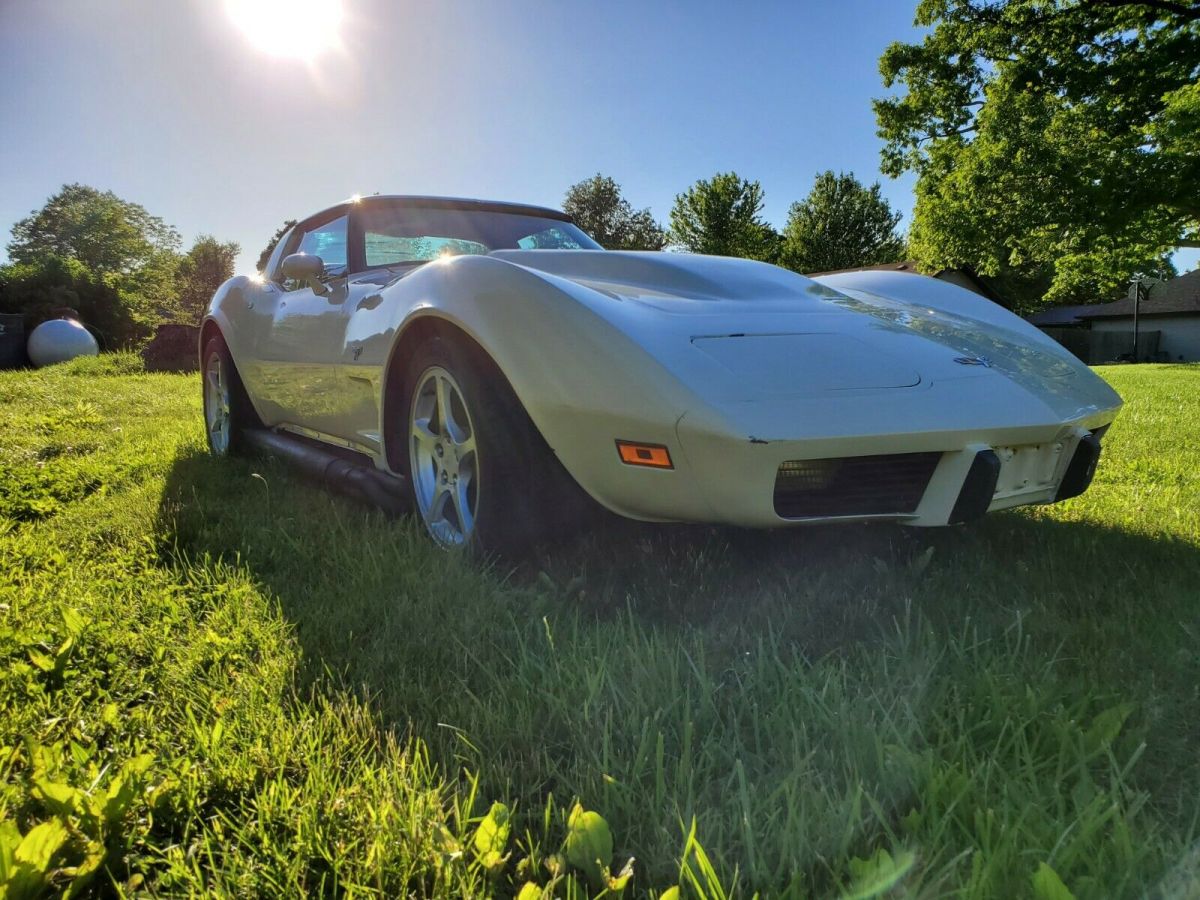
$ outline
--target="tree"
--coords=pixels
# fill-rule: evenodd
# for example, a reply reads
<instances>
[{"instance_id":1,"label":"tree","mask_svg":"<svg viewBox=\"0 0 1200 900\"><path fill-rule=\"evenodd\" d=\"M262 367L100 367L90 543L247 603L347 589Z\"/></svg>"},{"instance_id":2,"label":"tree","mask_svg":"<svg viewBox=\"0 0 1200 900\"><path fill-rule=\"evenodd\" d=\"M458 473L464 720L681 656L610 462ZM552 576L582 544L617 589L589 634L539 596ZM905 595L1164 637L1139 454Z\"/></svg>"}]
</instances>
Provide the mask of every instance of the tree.
<instances>
[{"instance_id":1,"label":"tree","mask_svg":"<svg viewBox=\"0 0 1200 900\"><path fill-rule=\"evenodd\" d=\"M779 236L760 216L763 205L763 192L760 184L742 179L734 172L716 174L710 180L699 180L684 193L677 195L670 216L670 237L676 243L693 252L773 261L778 251Z\"/></svg>"},{"instance_id":2,"label":"tree","mask_svg":"<svg viewBox=\"0 0 1200 900\"><path fill-rule=\"evenodd\" d=\"M277 243L291 228L297 224L297 220L293 219L289 219L275 232L261 253L256 264L257 271L264 272Z\"/></svg>"},{"instance_id":3,"label":"tree","mask_svg":"<svg viewBox=\"0 0 1200 900\"><path fill-rule=\"evenodd\" d=\"M971 265L980 273L1032 284L1047 281L1050 301L1094 300L1117 292L1134 272L1167 269L1170 249L1200 239L1200 149L1196 127L1200 119L1200 92L1194 80L1200 61L1200 4L1171 0L920 0L915 21L929 32L920 44L892 43L879 62L885 86L903 86L903 94L874 102L887 174L914 172L918 177L911 249L917 260L932 267ZM1013 298L1031 306L1036 297Z\"/></svg>"},{"instance_id":4,"label":"tree","mask_svg":"<svg viewBox=\"0 0 1200 900\"><path fill-rule=\"evenodd\" d=\"M110 347L128 344L148 335L159 311L175 308L175 272L178 261L179 236L176 230L138 204L123 200L110 192L79 184L67 184L40 209L14 225L8 251L12 262L7 303L17 303L14 297L27 297L22 311L44 308L43 299L55 292L55 277L62 292L90 300L74 308L101 333ZM119 309L101 309L104 303L118 304Z\"/></svg>"},{"instance_id":5,"label":"tree","mask_svg":"<svg viewBox=\"0 0 1200 900\"><path fill-rule=\"evenodd\" d=\"M592 177L571 186L566 192L563 208L578 226L604 247L611 250L661 250L666 244L666 233L654 219L649 209L635 210L621 194L621 187L611 178L598 173Z\"/></svg>"},{"instance_id":6,"label":"tree","mask_svg":"<svg viewBox=\"0 0 1200 900\"><path fill-rule=\"evenodd\" d=\"M176 274L179 309L185 320L191 322L198 322L217 288L234 274L234 264L241 247L235 242L221 242L210 235L201 235L180 261Z\"/></svg>"},{"instance_id":7,"label":"tree","mask_svg":"<svg viewBox=\"0 0 1200 900\"><path fill-rule=\"evenodd\" d=\"M89 271L103 275L130 275L148 266L160 265L164 254L174 254L180 243L178 232L138 204L123 200L112 193L76 183L64 185L45 205L14 225L7 249L13 263L29 263L50 257L78 259Z\"/></svg>"},{"instance_id":8,"label":"tree","mask_svg":"<svg viewBox=\"0 0 1200 900\"><path fill-rule=\"evenodd\" d=\"M792 203L784 232L781 256L782 263L799 272L818 272L891 262L902 258L905 244L895 230L901 218L882 197L879 183L866 188L852 174L825 172L817 175L812 189L805 201Z\"/></svg>"},{"instance_id":9,"label":"tree","mask_svg":"<svg viewBox=\"0 0 1200 900\"><path fill-rule=\"evenodd\" d=\"M69 257L47 256L31 262L22 262L0 267L0 312L22 314L28 328L56 316L65 308L76 311L84 323L99 336L103 346L111 349L135 343L150 334L153 314L137 296L123 295L108 279L93 272L77 259Z\"/></svg>"}]
</instances>

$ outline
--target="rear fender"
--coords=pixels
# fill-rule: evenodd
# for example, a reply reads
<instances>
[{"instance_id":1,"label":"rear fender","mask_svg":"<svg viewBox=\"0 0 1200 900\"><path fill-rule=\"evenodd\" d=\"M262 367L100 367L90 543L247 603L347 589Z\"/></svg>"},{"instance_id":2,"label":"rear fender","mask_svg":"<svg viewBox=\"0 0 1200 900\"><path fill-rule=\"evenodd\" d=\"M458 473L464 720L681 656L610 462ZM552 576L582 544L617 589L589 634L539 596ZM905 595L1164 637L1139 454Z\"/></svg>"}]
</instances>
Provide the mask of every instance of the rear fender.
<instances>
[{"instance_id":1,"label":"rear fender","mask_svg":"<svg viewBox=\"0 0 1200 900\"><path fill-rule=\"evenodd\" d=\"M198 352L203 367L202 355L206 344L215 333L219 333L224 340L244 385L251 403L260 419L264 421L261 405L257 400L251 364L254 357L255 342L261 314L256 318L255 305L263 289L263 281L249 276L241 275L227 280L215 292L201 324Z\"/></svg>"},{"instance_id":2,"label":"rear fender","mask_svg":"<svg viewBox=\"0 0 1200 900\"><path fill-rule=\"evenodd\" d=\"M210 323L219 329L236 363L248 357L252 349L253 329L247 321L252 312L256 295L261 289L261 282L248 276L240 275L227 280L217 290L210 301L202 324L200 353L208 338Z\"/></svg>"}]
</instances>

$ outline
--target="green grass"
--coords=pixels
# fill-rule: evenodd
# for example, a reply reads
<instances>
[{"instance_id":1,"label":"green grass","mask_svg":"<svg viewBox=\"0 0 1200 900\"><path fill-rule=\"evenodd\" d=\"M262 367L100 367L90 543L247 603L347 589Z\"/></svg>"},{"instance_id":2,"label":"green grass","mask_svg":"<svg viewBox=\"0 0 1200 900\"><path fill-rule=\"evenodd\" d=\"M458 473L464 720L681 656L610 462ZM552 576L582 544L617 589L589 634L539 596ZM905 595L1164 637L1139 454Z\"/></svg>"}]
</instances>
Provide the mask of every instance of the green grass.
<instances>
[{"instance_id":1,"label":"green grass","mask_svg":"<svg viewBox=\"0 0 1200 900\"><path fill-rule=\"evenodd\" d=\"M106 893L514 895L529 881L557 897L597 892L581 842L604 830L592 817L568 818L576 800L602 816L613 836L612 873L635 857L626 894L647 895L693 877L683 895L1039 897L1200 897L1200 366L1143 366L1100 369L1126 399L1091 491L1060 506L996 514L977 527L931 531L851 527L760 533L618 525L554 548L519 568L482 570L433 550L409 521L394 521L307 487L270 461L213 461L203 451L196 376L137 375L107 360L0 377L0 884Z\"/></svg>"}]
</instances>

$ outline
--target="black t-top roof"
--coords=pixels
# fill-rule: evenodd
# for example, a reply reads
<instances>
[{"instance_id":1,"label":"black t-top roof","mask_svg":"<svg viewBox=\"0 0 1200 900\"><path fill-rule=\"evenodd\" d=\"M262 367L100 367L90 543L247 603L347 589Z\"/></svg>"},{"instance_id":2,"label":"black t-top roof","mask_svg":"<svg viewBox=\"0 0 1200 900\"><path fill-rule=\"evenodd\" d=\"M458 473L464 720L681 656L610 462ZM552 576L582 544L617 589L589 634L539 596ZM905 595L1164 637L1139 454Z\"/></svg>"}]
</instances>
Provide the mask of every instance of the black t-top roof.
<instances>
[{"instance_id":1,"label":"black t-top roof","mask_svg":"<svg viewBox=\"0 0 1200 900\"><path fill-rule=\"evenodd\" d=\"M311 219L351 206L384 203L406 204L426 208L471 210L529 215L571 222L571 217L562 211L534 205L502 201L436 196L414 195L391 195L375 194L345 201L306 218Z\"/></svg>"}]
</instances>

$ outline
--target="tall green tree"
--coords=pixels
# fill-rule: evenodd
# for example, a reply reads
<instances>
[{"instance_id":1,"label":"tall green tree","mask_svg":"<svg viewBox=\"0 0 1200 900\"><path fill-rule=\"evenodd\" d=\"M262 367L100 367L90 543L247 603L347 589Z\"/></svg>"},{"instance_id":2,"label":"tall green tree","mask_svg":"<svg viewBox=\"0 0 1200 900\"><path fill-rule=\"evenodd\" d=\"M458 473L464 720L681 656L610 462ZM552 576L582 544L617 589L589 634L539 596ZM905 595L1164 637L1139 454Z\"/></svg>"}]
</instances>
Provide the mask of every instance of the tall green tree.
<instances>
[{"instance_id":1,"label":"tall green tree","mask_svg":"<svg viewBox=\"0 0 1200 900\"><path fill-rule=\"evenodd\" d=\"M1200 148L1196 137L1200 116L1200 3L1160 0L920 0L915 22L929 31L920 43L892 43L879 61L884 84L903 91L874 103L887 174L916 173L918 180L910 247L917 260L932 267L967 265L1015 284L1046 284L1049 301L1087 301L1111 296L1133 273L1170 270L1166 258L1172 248L1200 240ZM1038 298L1014 297L1028 307Z\"/></svg>"},{"instance_id":2,"label":"tall green tree","mask_svg":"<svg viewBox=\"0 0 1200 900\"><path fill-rule=\"evenodd\" d=\"M134 343L148 335L161 312L175 309L179 237L178 232L138 204L118 198L114 193L79 184L66 184L39 209L15 224L7 249L12 262L7 301L22 309L44 309L43 299L53 294L54 280L60 277L63 296L77 295L105 325L96 324L111 347ZM106 303L118 304L121 309L100 309Z\"/></svg>"},{"instance_id":3,"label":"tall green tree","mask_svg":"<svg viewBox=\"0 0 1200 900\"><path fill-rule=\"evenodd\" d=\"M783 234L781 263L799 272L816 272L886 263L902 259L904 244L896 229L901 217L882 196L878 182L868 188L858 181L853 174L826 171L817 175L807 199L792 204Z\"/></svg>"},{"instance_id":4,"label":"tall green tree","mask_svg":"<svg viewBox=\"0 0 1200 900\"><path fill-rule=\"evenodd\" d=\"M176 275L179 310L185 321L198 322L217 288L234 274L234 264L241 247L235 242L221 242L210 235L200 235L179 263Z\"/></svg>"},{"instance_id":5,"label":"tall green tree","mask_svg":"<svg viewBox=\"0 0 1200 900\"><path fill-rule=\"evenodd\" d=\"M289 219L281 225L270 239L265 248L261 251L256 264L257 271L264 272L277 243L291 228L297 224L297 220L293 219Z\"/></svg>"},{"instance_id":6,"label":"tall green tree","mask_svg":"<svg viewBox=\"0 0 1200 900\"><path fill-rule=\"evenodd\" d=\"M676 196L670 216L670 239L691 252L774 261L778 254L779 236L761 217L764 198L760 182L742 179L734 172L716 174L710 179L697 181L685 192Z\"/></svg>"},{"instance_id":7,"label":"tall green tree","mask_svg":"<svg viewBox=\"0 0 1200 900\"><path fill-rule=\"evenodd\" d=\"M656 221L648 208L637 210L622 196L621 187L610 177L598 174L572 185L567 191L563 203L563 210L568 213L579 227L587 233L603 247L612 250L660 250L666 245L666 233Z\"/></svg>"},{"instance_id":8,"label":"tall green tree","mask_svg":"<svg viewBox=\"0 0 1200 900\"><path fill-rule=\"evenodd\" d=\"M52 256L77 259L92 272L105 275L129 275L142 269L160 264L164 255L176 252L181 241L178 232L138 204L118 198L113 192L75 183L65 185L40 208L15 224L7 250L12 263L29 263Z\"/></svg>"}]
</instances>

